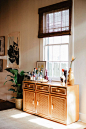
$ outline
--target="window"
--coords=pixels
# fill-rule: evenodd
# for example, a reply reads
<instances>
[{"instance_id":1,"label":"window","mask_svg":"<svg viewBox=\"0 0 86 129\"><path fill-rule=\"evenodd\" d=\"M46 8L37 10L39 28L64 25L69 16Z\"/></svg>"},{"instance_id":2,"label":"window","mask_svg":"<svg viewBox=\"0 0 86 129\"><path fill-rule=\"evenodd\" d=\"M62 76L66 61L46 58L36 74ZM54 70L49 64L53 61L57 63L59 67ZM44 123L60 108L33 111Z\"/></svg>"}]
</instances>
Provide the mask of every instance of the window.
<instances>
[{"instance_id":1,"label":"window","mask_svg":"<svg viewBox=\"0 0 86 129\"><path fill-rule=\"evenodd\" d=\"M59 80L61 75L62 75L62 69L68 70L68 49L69 39L69 35L65 36L57 36L53 37L43 38L44 50L44 59L46 62L46 67L48 71L48 74L49 78L52 78L56 80Z\"/></svg>"},{"instance_id":2,"label":"window","mask_svg":"<svg viewBox=\"0 0 86 129\"><path fill-rule=\"evenodd\" d=\"M72 0L68 0L55 4L41 8L40 7L38 11L39 15L39 25L38 38L43 38L44 48L44 59L47 63L48 76L51 77L59 79L62 73L61 70L63 69L67 69L68 71L68 52L69 36L71 33L71 20L72 4Z\"/></svg>"}]
</instances>

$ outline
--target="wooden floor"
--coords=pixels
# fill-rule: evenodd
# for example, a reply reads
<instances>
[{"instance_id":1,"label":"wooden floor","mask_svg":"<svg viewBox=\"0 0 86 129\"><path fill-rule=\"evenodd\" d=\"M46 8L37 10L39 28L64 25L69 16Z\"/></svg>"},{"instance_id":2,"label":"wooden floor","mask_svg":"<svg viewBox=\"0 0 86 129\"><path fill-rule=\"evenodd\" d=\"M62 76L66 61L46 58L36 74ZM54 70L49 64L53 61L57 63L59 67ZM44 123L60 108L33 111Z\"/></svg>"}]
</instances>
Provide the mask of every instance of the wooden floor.
<instances>
[{"instance_id":1,"label":"wooden floor","mask_svg":"<svg viewBox=\"0 0 86 129\"><path fill-rule=\"evenodd\" d=\"M0 111L3 110L10 109L15 107L15 104L11 102L3 100L0 99Z\"/></svg>"}]
</instances>

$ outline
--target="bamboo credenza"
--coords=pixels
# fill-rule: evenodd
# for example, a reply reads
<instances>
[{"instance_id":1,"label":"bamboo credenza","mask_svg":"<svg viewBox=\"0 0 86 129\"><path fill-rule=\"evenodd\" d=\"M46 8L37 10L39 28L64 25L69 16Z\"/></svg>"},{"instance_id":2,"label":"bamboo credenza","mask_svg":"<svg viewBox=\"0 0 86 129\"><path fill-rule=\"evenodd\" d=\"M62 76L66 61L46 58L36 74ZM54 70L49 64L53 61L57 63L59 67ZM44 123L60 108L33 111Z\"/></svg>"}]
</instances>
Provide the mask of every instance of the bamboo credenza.
<instances>
[{"instance_id":1,"label":"bamboo credenza","mask_svg":"<svg viewBox=\"0 0 86 129\"><path fill-rule=\"evenodd\" d=\"M70 85L63 86L59 83L54 82L50 83L40 83L32 81L24 81L23 84L23 110L29 113L35 114L39 116L41 116L48 119L59 122L63 124L69 124L79 120L79 85L69 86Z\"/></svg>"}]
</instances>

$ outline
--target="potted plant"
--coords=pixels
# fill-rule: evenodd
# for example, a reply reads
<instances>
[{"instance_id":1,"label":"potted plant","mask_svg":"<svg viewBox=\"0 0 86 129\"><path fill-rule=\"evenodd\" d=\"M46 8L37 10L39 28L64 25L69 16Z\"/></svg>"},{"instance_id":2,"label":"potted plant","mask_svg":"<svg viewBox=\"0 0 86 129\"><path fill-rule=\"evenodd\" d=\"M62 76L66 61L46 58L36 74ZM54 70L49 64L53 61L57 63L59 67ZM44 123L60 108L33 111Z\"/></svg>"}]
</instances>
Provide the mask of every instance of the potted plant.
<instances>
[{"instance_id":1,"label":"potted plant","mask_svg":"<svg viewBox=\"0 0 86 129\"><path fill-rule=\"evenodd\" d=\"M22 82L24 78L24 73L26 72L22 71L19 73L18 69L6 68L5 70L13 74L11 75L6 75L10 77L10 80L5 81L4 86L6 82L11 81L12 82L11 89L10 87L9 91L13 91L13 93L16 92L16 97L13 96L12 98L15 98L15 102L17 110L18 109L22 109L23 103L23 95ZM7 79L7 78L8 77L4 78Z\"/></svg>"}]
</instances>

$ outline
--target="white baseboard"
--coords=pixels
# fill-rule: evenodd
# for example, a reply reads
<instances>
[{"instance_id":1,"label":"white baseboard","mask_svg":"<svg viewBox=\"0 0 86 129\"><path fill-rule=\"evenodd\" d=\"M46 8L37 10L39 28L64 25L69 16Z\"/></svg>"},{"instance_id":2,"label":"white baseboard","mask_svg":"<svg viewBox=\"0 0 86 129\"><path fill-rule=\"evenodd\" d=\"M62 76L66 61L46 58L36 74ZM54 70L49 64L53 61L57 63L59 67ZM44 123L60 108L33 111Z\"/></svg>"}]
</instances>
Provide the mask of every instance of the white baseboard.
<instances>
[{"instance_id":1,"label":"white baseboard","mask_svg":"<svg viewBox=\"0 0 86 129\"><path fill-rule=\"evenodd\" d=\"M86 123L86 114L80 113L79 114L79 118L82 122Z\"/></svg>"}]
</instances>

